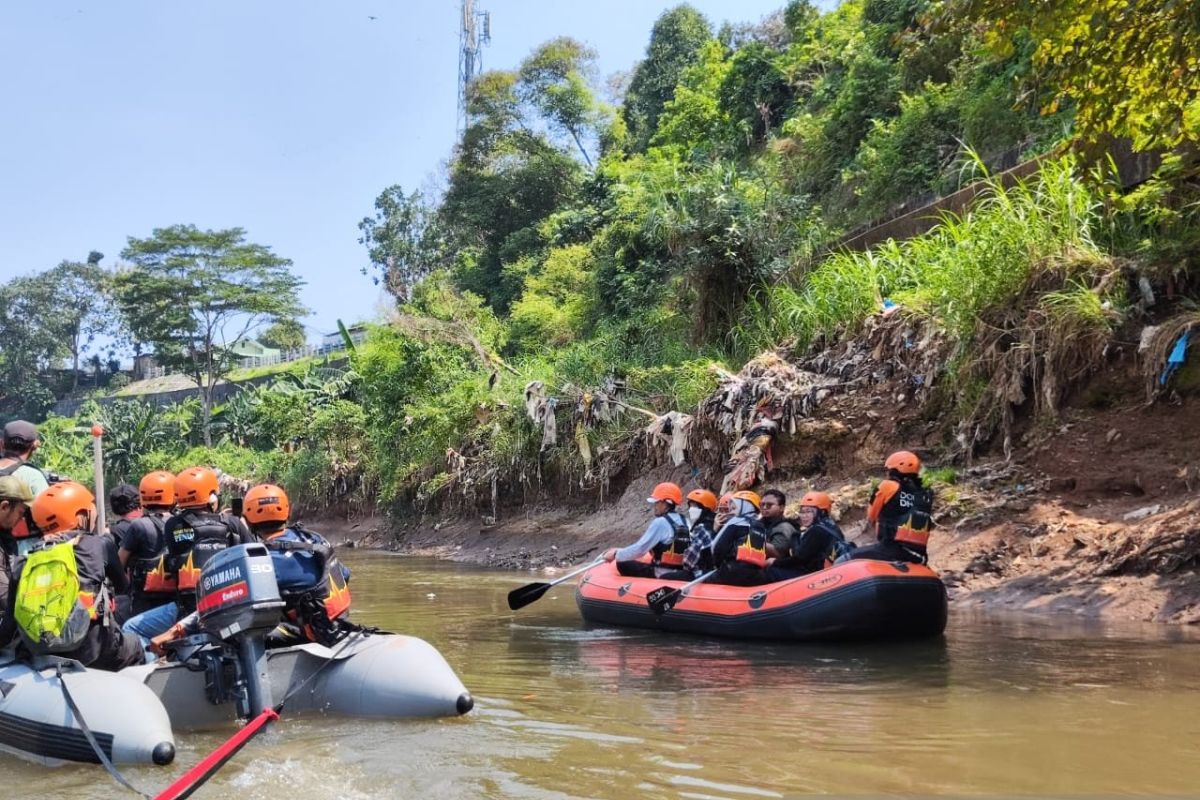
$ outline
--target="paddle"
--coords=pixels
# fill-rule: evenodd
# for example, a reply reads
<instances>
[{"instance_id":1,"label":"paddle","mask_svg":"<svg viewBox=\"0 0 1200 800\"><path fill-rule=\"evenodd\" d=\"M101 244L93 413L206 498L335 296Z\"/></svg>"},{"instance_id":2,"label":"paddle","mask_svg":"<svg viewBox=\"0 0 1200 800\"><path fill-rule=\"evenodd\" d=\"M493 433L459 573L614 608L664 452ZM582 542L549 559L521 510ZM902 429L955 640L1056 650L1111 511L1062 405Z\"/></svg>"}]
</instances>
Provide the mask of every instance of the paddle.
<instances>
[{"instance_id":1,"label":"paddle","mask_svg":"<svg viewBox=\"0 0 1200 800\"><path fill-rule=\"evenodd\" d=\"M716 573L715 569L705 573L682 587L676 589L668 586L662 586L650 592L646 596L647 602L654 614L659 616L671 610L680 599L685 596L688 590L706 580Z\"/></svg>"},{"instance_id":2,"label":"paddle","mask_svg":"<svg viewBox=\"0 0 1200 800\"><path fill-rule=\"evenodd\" d=\"M512 591L508 595L508 604L510 609L515 611L528 605L540 599L549 589L574 577L590 569L603 561L602 556L592 562L557 579L548 583L542 582L528 584Z\"/></svg>"}]
</instances>

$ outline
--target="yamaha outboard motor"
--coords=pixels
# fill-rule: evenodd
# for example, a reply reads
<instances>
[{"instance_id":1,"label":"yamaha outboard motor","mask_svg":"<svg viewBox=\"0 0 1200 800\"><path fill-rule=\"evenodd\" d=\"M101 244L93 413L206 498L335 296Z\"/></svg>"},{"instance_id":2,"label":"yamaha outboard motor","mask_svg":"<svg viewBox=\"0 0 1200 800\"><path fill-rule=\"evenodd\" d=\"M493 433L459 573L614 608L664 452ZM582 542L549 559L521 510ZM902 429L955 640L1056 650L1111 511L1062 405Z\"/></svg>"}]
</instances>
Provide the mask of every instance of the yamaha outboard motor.
<instances>
[{"instance_id":1,"label":"yamaha outboard motor","mask_svg":"<svg viewBox=\"0 0 1200 800\"><path fill-rule=\"evenodd\" d=\"M236 646L241 669L241 678L244 685L243 708L238 709L244 716L254 716L273 704L267 670L264 638L281 621L284 602L280 597L270 553L264 545L255 543L231 547L218 553L205 564L197 588L197 607L202 625L209 634Z\"/></svg>"}]
</instances>

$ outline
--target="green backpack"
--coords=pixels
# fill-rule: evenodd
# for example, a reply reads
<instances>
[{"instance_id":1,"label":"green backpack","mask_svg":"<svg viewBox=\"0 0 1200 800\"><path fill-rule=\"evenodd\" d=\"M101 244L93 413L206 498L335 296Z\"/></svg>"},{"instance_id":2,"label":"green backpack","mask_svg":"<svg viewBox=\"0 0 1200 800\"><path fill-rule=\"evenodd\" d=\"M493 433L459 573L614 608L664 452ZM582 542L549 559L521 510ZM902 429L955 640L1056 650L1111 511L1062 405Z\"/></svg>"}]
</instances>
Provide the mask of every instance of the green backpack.
<instances>
[{"instance_id":1,"label":"green backpack","mask_svg":"<svg viewBox=\"0 0 1200 800\"><path fill-rule=\"evenodd\" d=\"M37 654L65 653L75 649L83 642L89 630L98 598L88 598L92 603L87 603L81 593L74 543L77 539L67 541L34 551L26 557L13 603L13 616L22 637L31 651Z\"/></svg>"}]
</instances>

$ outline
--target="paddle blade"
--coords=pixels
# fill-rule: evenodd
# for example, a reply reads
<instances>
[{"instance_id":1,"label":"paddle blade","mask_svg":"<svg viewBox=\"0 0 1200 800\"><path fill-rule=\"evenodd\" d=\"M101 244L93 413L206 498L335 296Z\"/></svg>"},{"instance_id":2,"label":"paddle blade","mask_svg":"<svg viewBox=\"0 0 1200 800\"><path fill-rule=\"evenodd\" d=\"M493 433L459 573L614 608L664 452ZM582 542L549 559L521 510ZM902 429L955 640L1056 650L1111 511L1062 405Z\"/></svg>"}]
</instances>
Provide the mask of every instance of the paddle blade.
<instances>
[{"instance_id":1,"label":"paddle blade","mask_svg":"<svg viewBox=\"0 0 1200 800\"><path fill-rule=\"evenodd\" d=\"M680 589L667 586L662 586L646 594L647 602L651 610L657 615L661 615L672 609L682 593Z\"/></svg>"},{"instance_id":2,"label":"paddle blade","mask_svg":"<svg viewBox=\"0 0 1200 800\"><path fill-rule=\"evenodd\" d=\"M544 583L534 583L526 585L512 591L508 595L508 603L510 610L517 610L526 606L540 599L549 589L554 584Z\"/></svg>"}]
</instances>

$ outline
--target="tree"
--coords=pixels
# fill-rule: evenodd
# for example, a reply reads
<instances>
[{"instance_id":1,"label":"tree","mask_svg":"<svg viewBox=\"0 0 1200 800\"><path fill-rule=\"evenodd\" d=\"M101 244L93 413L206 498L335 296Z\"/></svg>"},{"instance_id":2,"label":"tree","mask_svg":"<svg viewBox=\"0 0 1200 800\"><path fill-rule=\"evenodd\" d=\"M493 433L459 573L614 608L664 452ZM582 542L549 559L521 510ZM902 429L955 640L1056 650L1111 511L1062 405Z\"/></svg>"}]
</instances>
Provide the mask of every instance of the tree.
<instances>
[{"instance_id":1,"label":"tree","mask_svg":"<svg viewBox=\"0 0 1200 800\"><path fill-rule=\"evenodd\" d=\"M306 313L297 296L303 281L289 271L291 261L277 256L267 246L246 242L244 229L200 230L195 225L177 225L154 230L148 239L130 238L121 256L135 266L116 276L116 295L122 314L135 337L154 346L159 363L180 368L195 382L202 405L202 428L206 445L212 445L211 429L214 387L231 371L234 357L227 347L268 321L293 319Z\"/></svg>"},{"instance_id":2,"label":"tree","mask_svg":"<svg viewBox=\"0 0 1200 800\"><path fill-rule=\"evenodd\" d=\"M72 389L78 389L78 372L82 355L87 353L99 337L113 337L118 334L119 324L111 306L109 295L109 274L98 265L104 254L92 250L86 263L64 261L41 278L48 281L58 315L58 323L62 329L72 361Z\"/></svg>"},{"instance_id":3,"label":"tree","mask_svg":"<svg viewBox=\"0 0 1200 800\"><path fill-rule=\"evenodd\" d=\"M367 247L370 261L380 274L372 277L376 284L383 283L385 289L401 302L409 300L416 284L430 273L441 261L441 245L434 211L419 190L406 195L401 185L393 185L384 190L375 200L375 216L363 218L358 227L362 234L358 242ZM363 274L367 274L367 268L362 269Z\"/></svg>"},{"instance_id":4,"label":"tree","mask_svg":"<svg viewBox=\"0 0 1200 800\"><path fill-rule=\"evenodd\" d=\"M645 57L635 68L625 100L623 111L633 149L639 152L647 147L658 125L658 119L666 103L674 97L675 89L685 69L697 61L703 44L714 36L706 18L691 6L684 4L663 13L654 24Z\"/></svg>"},{"instance_id":5,"label":"tree","mask_svg":"<svg viewBox=\"0 0 1200 800\"><path fill-rule=\"evenodd\" d=\"M538 47L522 64L518 73L518 97L538 111L550 125L552 129L569 135L587 165L591 168L592 164L585 141L595 140L608 120L608 116L596 99L591 87L594 77L595 51L568 37L560 37Z\"/></svg>"},{"instance_id":6,"label":"tree","mask_svg":"<svg viewBox=\"0 0 1200 800\"><path fill-rule=\"evenodd\" d=\"M0 416L10 418L21 417L40 420L55 401L55 396L46 379L46 371L68 353L57 314L58 309L51 285L40 276L23 276L0 287Z\"/></svg>"},{"instance_id":7,"label":"tree","mask_svg":"<svg viewBox=\"0 0 1200 800\"><path fill-rule=\"evenodd\" d=\"M1102 143L1108 136L1129 137L1137 149L1171 148L1185 143L1194 149L1200 144L1200 12L1195 1L1133 2L1126 0L1066 0L1032 3L1009 0L944 0L937 21L952 25L966 23L987 26L989 44L1001 52L1011 51L1016 34L1024 28L1037 46L1033 58L1039 81L1049 81L1058 87L1058 96L1043 111L1052 112L1065 103L1075 104L1075 134L1086 144Z\"/></svg>"},{"instance_id":8,"label":"tree","mask_svg":"<svg viewBox=\"0 0 1200 800\"><path fill-rule=\"evenodd\" d=\"M258 338L262 344L285 351L296 350L304 347L306 340L306 335L304 327L299 321L292 319L280 319L269 326Z\"/></svg>"},{"instance_id":9,"label":"tree","mask_svg":"<svg viewBox=\"0 0 1200 800\"><path fill-rule=\"evenodd\" d=\"M582 164L545 132L550 122L536 108L520 100L525 91L516 72L488 72L472 83L467 99L472 123L466 129L451 167L449 185L436 217L446 252L454 253L453 268L458 286L481 296L496 310L504 313L520 291L522 276L507 275L504 268L545 247L539 227L550 215L564 208L576 196L585 174Z\"/></svg>"}]
</instances>

